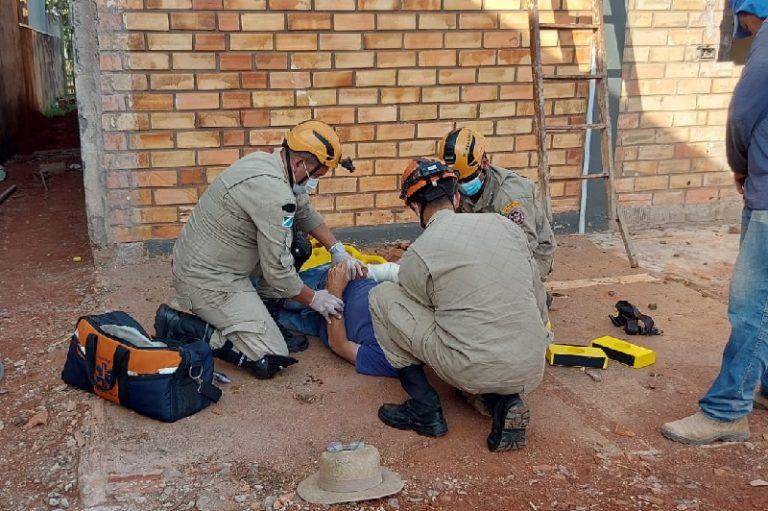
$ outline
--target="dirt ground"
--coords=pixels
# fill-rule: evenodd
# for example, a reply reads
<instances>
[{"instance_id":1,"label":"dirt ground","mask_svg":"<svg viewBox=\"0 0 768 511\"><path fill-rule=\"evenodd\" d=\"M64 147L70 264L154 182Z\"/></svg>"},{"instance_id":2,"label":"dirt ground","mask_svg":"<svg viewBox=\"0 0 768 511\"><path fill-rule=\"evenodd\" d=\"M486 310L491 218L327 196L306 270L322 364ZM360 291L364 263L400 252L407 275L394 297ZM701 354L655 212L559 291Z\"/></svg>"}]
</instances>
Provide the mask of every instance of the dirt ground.
<instances>
[{"instance_id":1,"label":"dirt ground","mask_svg":"<svg viewBox=\"0 0 768 511\"><path fill-rule=\"evenodd\" d=\"M407 482L404 492L390 499L332 507L337 510L456 509L499 510L768 509L768 488L750 486L751 481L768 478L768 412L758 410L750 416L751 442L703 447L682 446L666 441L658 432L661 423L690 413L716 373L728 332L725 292L738 241L737 228L729 226L647 232L634 236L644 267L630 270L613 236L561 237L551 286L557 296L551 315L558 342L584 344L597 336L622 334L607 320L617 299L628 299L654 316L664 336L632 339L657 351L656 365L636 370L613 362L597 381L580 369L547 367L543 384L527 398L534 417L524 451L492 455L484 446L490 423L437 381L450 431L443 439L429 439L385 427L375 416L382 402L399 402L405 397L396 380L361 376L316 341L298 356L301 362L266 383L221 362L217 367L232 378L220 403L175 424L158 423L64 385L59 378L68 337L80 314L125 309L149 328L156 305L170 298L168 261L160 257L132 267L93 268L86 235L80 171L68 168L78 159L69 151L51 153L21 157L7 164L10 177L0 188L16 182L21 190L0 208L0 354L7 368L0 386L0 510L90 509L94 510L167 510L313 509L294 494L297 483L314 471L319 453L331 441L363 440L378 447L385 465L399 472ZM62 161L66 170L51 177L48 192L34 175L42 165ZM620 284L619 277L629 275L636 283ZM395 257L399 249L387 247L387 256ZM602 285L587 285L595 278L604 278Z\"/></svg>"}]
</instances>

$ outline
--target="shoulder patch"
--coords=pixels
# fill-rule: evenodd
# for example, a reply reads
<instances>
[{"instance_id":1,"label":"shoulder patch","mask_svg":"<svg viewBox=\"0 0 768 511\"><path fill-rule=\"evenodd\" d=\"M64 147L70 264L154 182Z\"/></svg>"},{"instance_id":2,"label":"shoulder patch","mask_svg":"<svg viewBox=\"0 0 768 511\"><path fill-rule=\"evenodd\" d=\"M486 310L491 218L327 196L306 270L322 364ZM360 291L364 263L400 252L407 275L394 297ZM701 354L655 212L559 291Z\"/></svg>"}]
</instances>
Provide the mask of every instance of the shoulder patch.
<instances>
[{"instance_id":1,"label":"shoulder patch","mask_svg":"<svg viewBox=\"0 0 768 511\"><path fill-rule=\"evenodd\" d=\"M515 223L519 225L523 225L526 220L526 215L521 205L521 201L515 200L509 203L503 207L501 211L501 215L507 218Z\"/></svg>"},{"instance_id":2,"label":"shoulder patch","mask_svg":"<svg viewBox=\"0 0 768 511\"><path fill-rule=\"evenodd\" d=\"M292 215L284 215L283 218L282 222L282 226L286 228L292 228L294 223L294 216Z\"/></svg>"}]
</instances>

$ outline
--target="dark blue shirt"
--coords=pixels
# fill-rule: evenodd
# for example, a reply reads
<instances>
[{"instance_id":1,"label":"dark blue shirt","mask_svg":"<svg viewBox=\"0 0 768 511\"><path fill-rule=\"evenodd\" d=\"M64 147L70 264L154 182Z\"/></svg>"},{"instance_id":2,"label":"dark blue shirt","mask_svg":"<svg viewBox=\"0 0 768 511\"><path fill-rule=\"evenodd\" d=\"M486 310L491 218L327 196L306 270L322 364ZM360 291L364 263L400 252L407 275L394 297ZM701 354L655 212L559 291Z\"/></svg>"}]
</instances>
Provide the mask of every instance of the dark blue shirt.
<instances>
[{"instance_id":1,"label":"dark blue shirt","mask_svg":"<svg viewBox=\"0 0 768 511\"><path fill-rule=\"evenodd\" d=\"M397 376L397 372L387 360L375 337L373 327L371 315L368 307L370 290L378 284L374 281L369 279L358 279L350 282L345 289L342 298L345 304L344 317L347 339L359 345L355 363L357 371L362 374L376 376L388 376L393 377ZM327 326L324 321L320 329L319 336L325 345L329 346Z\"/></svg>"},{"instance_id":2,"label":"dark blue shirt","mask_svg":"<svg viewBox=\"0 0 768 511\"><path fill-rule=\"evenodd\" d=\"M768 29L765 22L754 38L748 59L741 77L734 90L729 110L726 137L726 151L729 165L734 173L746 174L744 189L745 205L751 209L764 210L768 209Z\"/></svg>"}]
</instances>

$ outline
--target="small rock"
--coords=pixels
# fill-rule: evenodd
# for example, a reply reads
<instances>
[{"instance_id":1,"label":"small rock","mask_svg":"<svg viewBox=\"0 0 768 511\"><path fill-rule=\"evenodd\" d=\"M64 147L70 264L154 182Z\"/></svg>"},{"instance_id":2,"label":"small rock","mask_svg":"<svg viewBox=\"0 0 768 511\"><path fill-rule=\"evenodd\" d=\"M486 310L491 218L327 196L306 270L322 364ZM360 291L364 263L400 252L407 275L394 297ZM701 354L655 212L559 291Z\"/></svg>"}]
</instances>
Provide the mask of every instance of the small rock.
<instances>
[{"instance_id":1,"label":"small rock","mask_svg":"<svg viewBox=\"0 0 768 511\"><path fill-rule=\"evenodd\" d=\"M22 360L24 359L12 363L15 368L23 368L26 364L26 360Z\"/></svg>"},{"instance_id":2,"label":"small rock","mask_svg":"<svg viewBox=\"0 0 768 511\"><path fill-rule=\"evenodd\" d=\"M0 430L1 432L4 428L4 424L3 421L0 421Z\"/></svg>"},{"instance_id":3,"label":"small rock","mask_svg":"<svg viewBox=\"0 0 768 511\"><path fill-rule=\"evenodd\" d=\"M76 403L74 401L70 400L68 400L65 405L65 411L70 412L74 411L76 407Z\"/></svg>"},{"instance_id":4,"label":"small rock","mask_svg":"<svg viewBox=\"0 0 768 511\"><path fill-rule=\"evenodd\" d=\"M400 509L399 499L395 498L390 498L387 500L387 504L390 509L396 510Z\"/></svg>"},{"instance_id":5,"label":"small rock","mask_svg":"<svg viewBox=\"0 0 768 511\"><path fill-rule=\"evenodd\" d=\"M738 225L731 225L730 227L729 225L728 232L730 234L740 234L741 232L741 227Z\"/></svg>"},{"instance_id":6,"label":"small rock","mask_svg":"<svg viewBox=\"0 0 768 511\"><path fill-rule=\"evenodd\" d=\"M68 501L65 497L62 497L59 502L59 506L60 506L65 509L69 508L69 504L70 505Z\"/></svg>"},{"instance_id":7,"label":"small rock","mask_svg":"<svg viewBox=\"0 0 768 511\"><path fill-rule=\"evenodd\" d=\"M585 369L585 373L593 380L597 382L602 382L603 377L599 370L591 369Z\"/></svg>"},{"instance_id":8,"label":"small rock","mask_svg":"<svg viewBox=\"0 0 768 511\"><path fill-rule=\"evenodd\" d=\"M677 511L686 511L688 508L689 507L685 504L679 504L676 508Z\"/></svg>"},{"instance_id":9,"label":"small rock","mask_svg":"<svg viewBox=\"0 0 768 511\"><path fill-rule=\"evenodd\" d=\"M248 496L246 495L238 495L234 497L234 500L238 503L243 503L247 500Z\"/></svg>"},{"instance_id":10,"label":"small rock","mask_svg":"<svg viewBox=\"0 0 768 511\"><path fill-rule=\"evenodd\" d=\"M649 303L648 305L648 309L651 310L657 310L658 306L656 303Z\"/></svg>"},{"instance_id":11,"label":"small rock","mask_svg":"<svg viewBox=\"0 0 768 511\"><path fill-rule=\"evenodd\" d=\"M49 411L45 410L32 416L23 427L24 430L28 430L34 427L39 426L43 426L47 424L49 416L48 412Z\"/></svg>"},{"instance_id":12,"label":"small rock","mask_svg":"<svg viewBox=\"0 0 768 511\"><path fill-rule=\"evenodd\" d=\"M427 495L428 497L433 499L437 497L439 494L439 492L429 489L431 490L427 490Z\"/></svg>"},{"instance_id":13,"label":"small rock","mask_svg":"<svg viewBox=\"0 0 768 511\"><path fill-rule=\"evenodd\" d=\"M49 498L48 502L49 506L54 507L58 507L61 499L53 497L55 498Z\"/></svg>"},{"instance_id":14,"label":"small rock","mask_svg":"<svg viewBox=\"0 0 768 511\"><path fill-rule=\"evenodd\" d=\"M612 290L609 290L608 293L609 296L614 296L616 295L616 291Z\"/></svg>"},{"instance_id":15,"label":"small rock","mask_svg":"<svg viewBox=\"0 0 768 511\"><path fill-rule=\"evenodd\" d=\"M759 487L768 486L768 481L766 481L762 479L757 479L750 482L750 485L754 487Z\"/></svg>"},{"instance_id":16,"label":"small rock","mask_svg":"<svg viewBox=\"0 0 768 511\"><path fill-rule=\"evenodd\" d=\"M627 427L618 422L614 424L613 432L618 435L632 438L636 437L636 433Z\"/></svg>"},{"instance_id":17,"label":"small rock","mask_svg":"<svg viewBox=\"0 0 768 511\"><path fill-rule=\"evenodd\" d=\"M264 509L267 511L271 511L274 509L274 505L277 500L277 496L269 496L265 498L264 503Z\"/></svg>"}]
</instances>

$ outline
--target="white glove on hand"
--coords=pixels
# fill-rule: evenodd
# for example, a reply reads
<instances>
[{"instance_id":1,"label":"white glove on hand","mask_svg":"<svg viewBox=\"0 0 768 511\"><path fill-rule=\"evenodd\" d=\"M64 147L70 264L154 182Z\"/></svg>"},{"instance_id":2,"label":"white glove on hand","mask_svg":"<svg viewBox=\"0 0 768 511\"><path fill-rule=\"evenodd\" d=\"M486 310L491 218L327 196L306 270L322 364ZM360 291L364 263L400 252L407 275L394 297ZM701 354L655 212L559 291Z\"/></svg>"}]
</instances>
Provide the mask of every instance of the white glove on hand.
<instances>
[{"instance_id":1,"label":"white glove on hand","mask_svg":"<svg viewBox=\"0 0 768 511\"><path fill-rule=\"evenodd\" d=\"M399 264L388 262L381 264L371 264L367 266L368 271L367 278L371 279L378 283L388 281L398 283L399 281L398 277L399 271Z\"/></svg>"},{"instance_id":2,"label":"white glove on hand","mask_svg":"<svg viewBox=\"0 0 768 511\"><path fill-rule=\"evenodd\" d=\"M329 251L332 257L332 265L335 266L345 261L346 261L350 272L350 280L353 280L359 276L364 276L364 272L363 269L365 265L360 261L351 256L346 250L341 242L338 242L332 246Z\"/></svg>"},{"instance_id":3,"label":"white glove on hand","mask_svg":"<svg viewBox=\"0 0 768 511\"><path fill-rule=\"evenodd\" d=\"M330 320L329 316L334 316L340 318L344 309L344 302L330 293L326 290L316 290L309 307L319 313L328 321Z\"/></svg>"}]
</instances>

